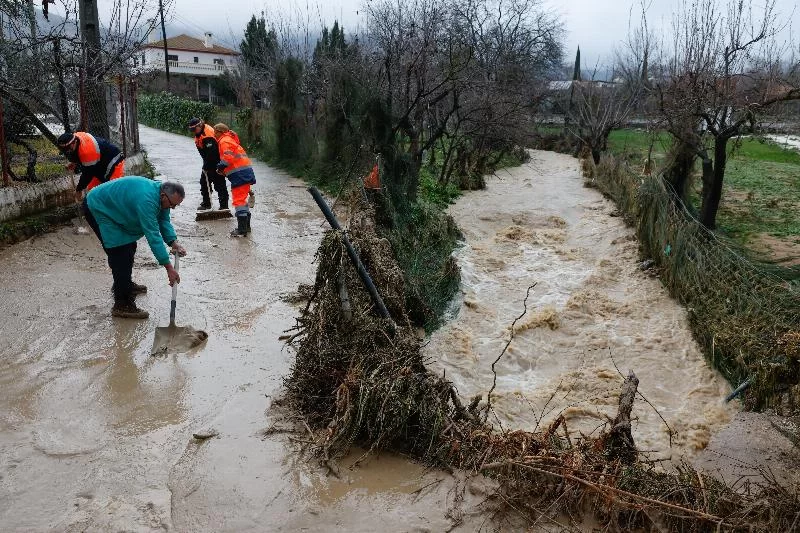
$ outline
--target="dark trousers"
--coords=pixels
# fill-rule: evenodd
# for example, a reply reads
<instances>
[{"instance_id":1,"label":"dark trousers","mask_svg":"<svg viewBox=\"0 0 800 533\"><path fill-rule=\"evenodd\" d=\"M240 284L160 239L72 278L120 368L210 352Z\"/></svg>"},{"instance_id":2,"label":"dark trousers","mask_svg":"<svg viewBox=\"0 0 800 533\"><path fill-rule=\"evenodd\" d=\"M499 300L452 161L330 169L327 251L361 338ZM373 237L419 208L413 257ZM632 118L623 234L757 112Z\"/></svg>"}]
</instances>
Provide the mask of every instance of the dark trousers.
<instances>
[{"instance_id":1,"label":"dark trousers","mask_svg":"<svg viewBox=\"0 0 800 533\"><path fill-rule=\"evenodd\" d=\"M120 302L128 302L133 301L132 286L132 272L137 245L136 242L116 247L108 248L104 246L98 224L87 204L85 198L81 206L87 222L94 232L100 241L107 256L108 264L112 272L114 283L113 287L114 291L115 301Z\"/></svg>"},{"instance_id":2,"label":"dark trousers","mask_svg":"<svg viewBox=\"0 0 800 533\"><path fill-rule=\"evenodd\" d=\"M210 203L210 194L214 189L217 192L220 205L227 207L229 198L225 177L218 174L213 170L207 170L202 172L200 177L201 193L203 201L204 202Z\"/></svg>"}]
</instances>

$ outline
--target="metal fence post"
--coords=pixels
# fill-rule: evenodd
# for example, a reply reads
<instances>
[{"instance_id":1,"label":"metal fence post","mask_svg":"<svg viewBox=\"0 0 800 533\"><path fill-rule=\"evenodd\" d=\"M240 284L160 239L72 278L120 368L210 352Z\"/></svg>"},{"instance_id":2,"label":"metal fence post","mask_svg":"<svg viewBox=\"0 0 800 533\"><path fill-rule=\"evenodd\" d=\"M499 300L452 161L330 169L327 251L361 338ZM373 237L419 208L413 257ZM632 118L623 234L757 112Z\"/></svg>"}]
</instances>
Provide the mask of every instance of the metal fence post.
<instances>
[{"instance_id":1,"label":"metal fence post","mask_svg":"<svg viewBox=\"0 0 800 533\"><path fill-rule=\"evenodd\" d=\"M2 97L0 97L0 155L2 170L2 177L4 186L9 186L10 182L9 171L8 173L9 165L8 154L3 120L4 122L4 111Z\"/></svg>"},{"instance_id":2,"label":"metal fence post","mask_svg":"<svg viewBox=\"0 0 800 533\"><path fill-rule=\"evenodd\" d=\"M87 118L87 114L85 92L85 75L83 67L79 67L79 96L80 118L80 125L77 131L86 131L88 122Z\"/></svg>"},{"instance_id":3,"label":"metal fence post","mask_svg":"<svg viewBox=\"0 0 800 533\"><path fill-rule=\"evenodd\" d=\"M126 131L126 123L125 116L126 110L124 94L124 85L123 76L118 76L118 89L120 110L119 108L120 116L120 127L123 159L127 157L127 147L126 142L127 138Z\"/></svg>"}]
</instances>

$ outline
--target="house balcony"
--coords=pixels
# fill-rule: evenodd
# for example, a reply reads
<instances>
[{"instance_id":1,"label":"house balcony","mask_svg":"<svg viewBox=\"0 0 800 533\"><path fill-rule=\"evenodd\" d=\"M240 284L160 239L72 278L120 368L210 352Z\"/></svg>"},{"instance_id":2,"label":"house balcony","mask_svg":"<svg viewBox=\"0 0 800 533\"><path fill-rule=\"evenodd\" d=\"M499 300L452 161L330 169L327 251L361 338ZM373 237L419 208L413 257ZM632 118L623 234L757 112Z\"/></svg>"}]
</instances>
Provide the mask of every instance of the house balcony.
<instances>
[{"instance_id":1,"label":"house balcony","mask_svg":"<svg viewBox=\"0 0 800 533\"><path fill-rule=\"evenodd\" d=\"M175 61L169 61L169 67L170 73L179 74L186 74L198 76L206 76L210 77L219 76L233 67L230 65L226 65L202 63ZM137 68L138 72L155 71L153 70L165 71L163 59L162 61L150 62Z\"/></svg>"}]
</instances>

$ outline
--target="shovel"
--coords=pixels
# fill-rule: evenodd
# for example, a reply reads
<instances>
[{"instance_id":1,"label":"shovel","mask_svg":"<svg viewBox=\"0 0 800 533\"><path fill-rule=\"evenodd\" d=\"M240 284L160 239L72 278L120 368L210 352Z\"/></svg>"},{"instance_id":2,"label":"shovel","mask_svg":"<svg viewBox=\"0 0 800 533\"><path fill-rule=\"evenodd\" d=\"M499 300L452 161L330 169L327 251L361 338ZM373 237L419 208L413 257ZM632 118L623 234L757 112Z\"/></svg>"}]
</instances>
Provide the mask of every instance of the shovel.
<instances>
[{"instance_id":1,"label":"shovel","mask_svg":"<svg viewBox=\"0 0 800 533\"><path fill-rule=\"evenodd\" d=\"M73 220L73 233L76 235L87 235L90 233L86 226L82 209L82 206L79 204L77 209L78 213L78 221L76 224ZM73 192L76 186L74 179L74 175L70 174L71 181L72 185Z\"/></svg>"},{"instance_id":2,"label":"shovel","mask_svg":"<svg viewBox=\"0 0 800 533\"><path fill-rule=\"evenodd\" d=\"M190 326L178 327L175 322L177 290L178 282L172 284L172 295L170 307L170 322L168 327L157 327L155 333L153 347L151 351L151 356L164 355L170 352L174 353L187 351L201 344L208 338L208 334L202 330L196 330ZM174 267L177 273L179 270L179 254L174 253Z\"/></svg>"}]
</instances>

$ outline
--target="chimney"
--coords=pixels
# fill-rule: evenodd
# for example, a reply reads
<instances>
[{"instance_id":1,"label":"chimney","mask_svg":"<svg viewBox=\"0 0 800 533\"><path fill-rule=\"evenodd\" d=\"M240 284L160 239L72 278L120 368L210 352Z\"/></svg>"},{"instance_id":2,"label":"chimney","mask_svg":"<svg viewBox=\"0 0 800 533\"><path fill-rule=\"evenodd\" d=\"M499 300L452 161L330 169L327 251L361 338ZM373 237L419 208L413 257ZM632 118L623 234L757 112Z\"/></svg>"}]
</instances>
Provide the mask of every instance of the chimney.
<instances>
[{"instance_id":1,"label":"chimney","mask_svg":"<svg viewBox=\"0 0 800 533\"><path fill-rule=\"evenodd\" d=\"M213 48L213 34L210 32L206 32L204 35L204 46L207 48Z\"/></svg>"}]
</instances>

